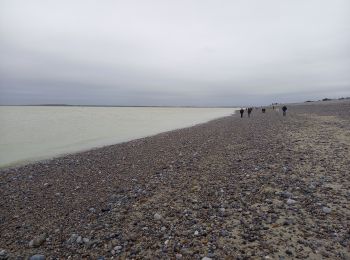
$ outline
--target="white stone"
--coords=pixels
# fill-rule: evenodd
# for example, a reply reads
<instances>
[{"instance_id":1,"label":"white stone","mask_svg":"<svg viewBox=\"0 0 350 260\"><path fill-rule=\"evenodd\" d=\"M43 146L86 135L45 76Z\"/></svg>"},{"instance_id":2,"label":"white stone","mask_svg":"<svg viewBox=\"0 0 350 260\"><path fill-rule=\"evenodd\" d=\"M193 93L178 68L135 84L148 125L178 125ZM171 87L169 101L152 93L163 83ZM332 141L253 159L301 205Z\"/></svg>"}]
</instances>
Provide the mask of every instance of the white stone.
<instances>
[{"instance_id":1,"label":"white stone","mask_svg":"<svg viewBox=\"0 0 350 260\"><path fill-rule=\"evenodd\" d=\"M6 256L7 254L5 250L4 249L0 249L0 256Z\"/></svg>"},{"instance_id":2,"label":"white stone","mask_svg":"<svg viewBox=\"0 0 350 260\"><path fill-rule=\"evenodd\" d=\"M115 246L114 249L116 251L120 251L122 248L122 246L118 245L119 246Z\"/></svg>"},{"instance_id":3,"label":"white stone","mask_svg":"<svg viewBox=\"0 0 350 260\"><path fill-rule=\"evenodd\" d=\"M287 201L287 204L290 205L295 204L297 201L294 200L289 198Z\"/></svg>"},{"instance_id":4,"label":"white stone","mask_svg":"<svg viewBox=\"0 0 350 260\"><path fill-rule=\"evenodd\" d=\"M331 212L332 211L331 208L325 207L324 208L323 206L322 211L327 214Z\"/></svg>"},{"instance_id":5,"label":"white stone","mask_svg":"<svg viewBox=\"0 0 350 260\"><path fill-rule=\"evenodd\" d=\"M157 220L163 219L162 218L162 216L160 214L156 213L154 215L154 219Z\"/></svg>"},{"instance_id":6,"label":"white stone","mask_svg":"<svg viewBox=\"0 0 350 260\"><path fill-rule=\"evenodd\" d=\"M45 260L46 259L44 255L42 255L36 254L38 255L34 255L29 258L29 260Z\"/></svg>"}]
</instances>

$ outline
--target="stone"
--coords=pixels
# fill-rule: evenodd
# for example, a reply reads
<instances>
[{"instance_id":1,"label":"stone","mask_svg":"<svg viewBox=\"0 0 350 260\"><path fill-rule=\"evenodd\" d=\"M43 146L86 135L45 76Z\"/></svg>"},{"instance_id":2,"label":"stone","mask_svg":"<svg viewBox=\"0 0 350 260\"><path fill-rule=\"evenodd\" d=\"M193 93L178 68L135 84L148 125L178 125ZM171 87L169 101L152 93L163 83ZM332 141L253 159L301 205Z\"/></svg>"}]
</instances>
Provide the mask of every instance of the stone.
<instances>
[{"instance_id":1,"label":"stone","mask_svg":"<svg viewBox=\"0 0 350 260\"><path fill-rule=\"evenodd\" d=\"M87 238L83 238L83 241L85 244L89 243L90 240Z\"/></svg>"},{"instance_id":2,"label":"stone","mask_svg":"<svg viewBox=\"0 0 350 260\"><path fill-rule=\"evenodd\" d=\"M196 230L194 233L195 236L198 236L199 234L200 233Z\"/></svg>"},{"instance_id":3,"label":"stone","mask_svg":"<svg viewBox=\"0 0 350 260\"><path fill-rule=\"evenodd\" d=\"M76 243L81 244L83 243L83 240L81 236L78 236L76 240Z\"/></svg>"},{"instance_id":4,"label":"stone","mask_svg":"<svg viewBox=\"0 0 350 260\"><path fill-rule=\"evenodd\" d=\"M226 230L221 230L220 233L221 236L225 237L229 235L229 232Z\"/></svg>"},{"instance_id":5,"label":"stone","mask_svg":"<svg viewBox=\"0 0 350 260\"><path fill-rule=\"evenodd\" d=\"M115 246L113 249L116 251L120 251L122 248L122 246L118 245L119 246Z\"/></svg>"},{"instance_id":6,"label":"stone","mask_svg":"<svg viewBox=\"0 0 350 260\"><path fill-rule=\"evenodd\" d=\"M111 243L113 246L117 246L119 244L119 240L115 239L113 239L112 238Z\"/></svg>"},{"instance_id":7,"label":"stone","mask_svg":"<svg viewBox=\"0 0 350 260\"><path fill-rule=\"evenodd\" d=\"M76 241L79 236L76 234L72 234L71 236L67 241L67 243L71 244L76 242Z\"/></svg>"},{"instance_id":8,"label":"stone","mask_svg":"<svg viewBox=\"0 0 350 260\"><path fill-rule=\"evenodd\" d=\"M162 216L160 214L156 213L154 215L154 219L157 220L161 220L162 218Z\"/></svg>"},{"instance_id":9,"label":"stone","mask_svg":"<svg viewBox=\"0 0 350 260\"><path fill-rule=\"evenodd\" d=\"M284 252L286 252L286 254L291 255L293 255L292 251L288 249Z\"/></svg>"},{"instance_id":10,"label":"stone","mask_svg":"<svg viewBox=\"0 0 350 260\"><path fill-rule=\"evenodd\" d=\"M2 249L0 249L0 259L8 259L8 256L6 250Z\"/></svg>"},{"instance_id":11,"label":"stone","mask_svg":"<svg viewBox=\"0 0 350 260\"><path fill-rule=\"evenodd\" d=\"M37 254L32 256L28 259L31 260L44 260L47 258L43 255Z\"/></svg>"},{"instance_id":12,"label":"stone","mask_svg":"<svg viewBox=\"0 0 350 260\"><path fill-rule=\"evenodd\" d=\"M286 226L294 224L294 220L289 218L288 218L283 221L283 225Z\"/></svg>"},{"instance_id":13,"label":"stone","mask_svg":"<svg viewBox=\"0 0 350 260\"><path fill-rule=\"evenodd\" d=\"M331 208L327 207L323 207L322 210L323 212L327 214L331 212L332 211Z\"/></svg>"},{"instance_id":14,"label":"stone","mask_svg":"<svg viewBox=\"0 0 350 260\"><path fill-rule=\"evenodd\" d=\"M279 193L280 196L284 198L292 198L293 196L293 194L287 191L283 191Z\"/></svg>"},{"instance_id":15,"label":"stone","mask_svg":"<svg viewBox=\"0 0 350 260\"><path fill-rule=\"evenodd\" d=\"M213 259L208 257L204 257L200 260L211 260Z\"/></svg>"},{"instance_id":16,"label":"stone","mask_svg":"<svg viewBox=\"0 0 350 260\"><path fill-rule=\"evenodd\" d=\"M314 190L312 189L316 189L316 185L312 183L309 185L309 189Z\"/></svg>"},{"instance_id":17,"label":"stone","mask_svg":"<svg viewBox=\"0 0 350 260\"><path fill-rule=\"evenodd\" d=\"M287 201L287 204L290 205L295 204L297 201L294 200L289 198Z\"/></svg>"},{"instance_id":18,"label":"stone","mask_svg":"<svg viewBox=\"0 0 350 260\"><path fill-rule=\"evenodd\" d=\"M46 234L42 234L37 237L33 239L29 242L29 246L32 247L38 247L42 245L46 240Z\"/></svg>"}]
</instances>

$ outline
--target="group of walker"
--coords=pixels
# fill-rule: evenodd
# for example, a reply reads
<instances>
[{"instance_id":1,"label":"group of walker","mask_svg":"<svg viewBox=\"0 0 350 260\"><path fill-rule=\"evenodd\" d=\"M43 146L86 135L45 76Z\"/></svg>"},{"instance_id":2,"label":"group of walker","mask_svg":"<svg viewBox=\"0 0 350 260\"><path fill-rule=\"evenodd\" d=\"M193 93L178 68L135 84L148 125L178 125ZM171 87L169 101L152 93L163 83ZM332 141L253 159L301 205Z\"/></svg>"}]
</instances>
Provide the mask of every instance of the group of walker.
<instances>
[{"instance_id":1,"label":"group of walker","mask_svg":"<svg viewBox=\"0 0 350 260\"><path fill-rule=\"evenodd\" d=\"M251 107L247 108L246 109L247 112L249 119L252 112L253 108ZM282 107L283 115L284 116L286 116L287 107L285 106ZM242 108L241 107L240 112L241 118L243 118L243 115L245 110ZM266 109L264 108L262 108L262 113L265 113L266 111ZM275 106L273 106L273 110L275 110Z\"/></svg>"}]
</instances>

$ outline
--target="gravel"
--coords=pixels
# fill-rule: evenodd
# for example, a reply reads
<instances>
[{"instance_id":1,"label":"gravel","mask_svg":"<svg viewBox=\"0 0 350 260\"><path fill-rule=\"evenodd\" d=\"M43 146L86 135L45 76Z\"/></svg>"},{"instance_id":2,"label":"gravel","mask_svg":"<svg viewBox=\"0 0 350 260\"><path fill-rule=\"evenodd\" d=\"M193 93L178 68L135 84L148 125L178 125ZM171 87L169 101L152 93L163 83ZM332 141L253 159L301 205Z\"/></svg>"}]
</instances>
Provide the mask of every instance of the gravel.
<instances>
[{"instance_id":1,"label":"gravel","mask_svg":"<svg viewBox=\"0 0 350 260\"><path fill-rule=\"evenodd\" d=\"M252 118L226 117L192 127L163 133L158 135L14 168L2 169L0 173L0 259L31 259L37 253L49 259L126 259L288 259L320 259L326 257L333 259L350 259L349 251L350 239L348 229L350 218L349 192L350 188L350 101L289 105L286 118L269 108L264 115L258 110L253 110Z\"/></svg>"}]
</instances>

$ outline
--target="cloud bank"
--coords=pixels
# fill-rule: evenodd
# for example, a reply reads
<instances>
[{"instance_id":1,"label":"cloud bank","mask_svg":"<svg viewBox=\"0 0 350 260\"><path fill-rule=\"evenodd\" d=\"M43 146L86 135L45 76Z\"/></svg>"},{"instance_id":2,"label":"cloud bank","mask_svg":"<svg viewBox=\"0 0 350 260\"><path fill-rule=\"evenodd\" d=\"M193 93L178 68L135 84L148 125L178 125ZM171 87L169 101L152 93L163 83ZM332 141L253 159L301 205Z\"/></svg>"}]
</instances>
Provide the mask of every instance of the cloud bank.
<instances>
[{"instance_id":1,"label":"cloud bank","mask_svg":"<svg viewBox=\"0 0 350 260\"><path fill-rule=\"evenodd\" d=\"M100 1L84 0L39 1L1 0L0 5L0 104L42 104L52 103L106 105L168 105L229 106L301 101L326 97L350 96L350 2L346 0L329 0L283 1L276 0L214 1L210 0L150 1Z\"/></svg>"}]
</instances>

